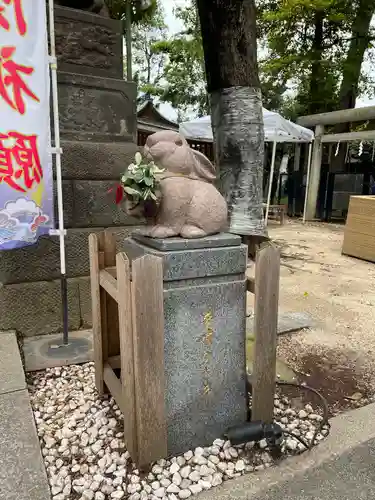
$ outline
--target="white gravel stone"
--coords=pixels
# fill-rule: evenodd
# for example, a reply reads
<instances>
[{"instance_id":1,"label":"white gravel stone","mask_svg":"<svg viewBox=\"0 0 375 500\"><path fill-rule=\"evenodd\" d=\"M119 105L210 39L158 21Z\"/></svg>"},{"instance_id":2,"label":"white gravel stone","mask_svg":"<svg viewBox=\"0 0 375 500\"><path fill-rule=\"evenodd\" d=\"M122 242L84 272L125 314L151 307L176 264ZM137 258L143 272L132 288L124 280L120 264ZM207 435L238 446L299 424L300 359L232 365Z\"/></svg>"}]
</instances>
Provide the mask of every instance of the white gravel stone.
<instances>
[{"instance_id":1,"label":"white gravel stone","mask_svg":"<svg viewBox=\"0 0 375 500\"><path fill-rule=\"evenodd\" d=\"M186 489L190 486L191 482L191 480L187 478L183 478L181 484L180 489Z\"/></svg>"},{"instance_id":2,"label":"white gravel stone","mask_svg":"<svg viewBox=\"0 0 375 500\"><path fill-rule=\"evenodd\" d=\"M235 465L235 469L237 472L241 472L245 470L245 462L242 460L238 460Z\"/></svg>"},{"instance_id":3,"label":"white gravel stone","mask_svg":"<svg viewBox=\"0 0 375 500\"><path fill-rule=\"evenodd\" d=\"M180 465L176 462L174 463L170 466L169 470L172 475L174 474L180 470Z\"/></svg>"},{"instance_id":4,"label":"white gravel stone","mask_svg":"<svg viewBox=\"0 0 375 500\"><path fill-rule=\"evenodd\" d=\"M178 472L176 473L172 476L172 481L175 485L180 486L181 482L182 482L182 478L180 473Z\"/></svg>"},{"instance_id":5,"label":"white gravel stone","mask_svg":"<svg viewBox=\"0 0 375 500\"><path fill-rule=\"evenodd\" d=\"M211 483L205 480L201 480L197 483L204 489L207 490L211 488L212 487Z\"/></svg>"},{"instance_id":6,"label":"white gravel stone","mask_svg":"<svg viewBox=\"0 0 375 500\"><path fill-rule=\"evenodd\" d=\"M154 491L154 495L158 498L163 498L165 495L165 488L163 487L162 487L158 488L158 489Z\"/></svg>"},{"instance_id":7,"label":"white gravel stone","mask_svg":"<svg viewBox=\"0 0 375 500\"><path fill-rule=\"evenodd\" d=\"M93 490L87 489L88 490L84 490L82 494L82 499L85 500L91 500L93 499L95 494Z\"/></svg>"},{"instance_id":8,"label":"white gravel stone","mask_svg":"<svg viewBox=\"0 0 375 500\"><path fill-rule=\"evenodd\" d=\"M201 485L197 484L193 484L189 486L189 488L193 495L199 494L203 489Z\"/></svg>"},{"instance_id":9,"label":"white gravel stone","mask_svg":"<svg viewBox=\"0 0 375 500\"><path fill-rule=\"evenodd\" d=\"M208 457L208 461L214 464L215 465L217 465L220 461L219 457L215 455L211 455Z\"/></svg>"},{"instance_id":10,"label":"white gravel stone","mask_svg":"<svg viewBox=\"0 0 375 500\"><path fill-rule=\"evenodd\" d=\"M132 493L134 494L130 495L129 500L140 500L141 498L141 497L140 493L136 492L137 493Z\"/></svg>"},{"instance_id":11,"label":"white gravel stone","mask_svg":"<svg viewBox=\"0 0 375 500\"><path fill-rule=\"evenodd\" d=\"M130 453L125 448L123 430L123 416L112 397L99 398L94 385L94 367L92 362L84 365L51 369L31 375L30 396L53 500L69 500L76 497L80 500L119 500L127 498L131 500L179 500L185 495L193 495L219 485L224 481L255 470L261 470L272 465L274 461L266 450L267 444L265 440L234 447L228 440L216 439L210 447L198 447L179 456L160 460L152 465L152 472L144 478L131 462ZM313 405L306 405L302 411L292 407L289 398L275 397L275 421L310 443L313 438L318 424L324 418L315 411ZM293 454L305 448L291 436L287 436L282 446L286 454ZM316 437L316 443L328 435L329 430L326 425Z\"/></svg>"},{"instance_id":12,"label":"white gravel stone","mask_svg":"<svg viewBox=\"0 0 375 500\"><path fill-rule=\"evenodd\" d=\"M124 497L124 492L120 490L117 490L111 493L111 498L117 499L118 500Z\"/></svg>"},{"instance_id":13,"label":"white gravel stone","mask_svg":"<svg viewBox=\"0 0 375 500\"><path fill-rule=\"evenodd\" d=\"M184 489L180 491L178 495L180 499L185 499L189 498L192 494L192 492L188 489Z\"/></svg>"},{"instance_id":14,"label":"white gravel stone","mask_svg":"<svg viewBox=\"0 0 375 500\"><path fill-rule=\"evenodd\" d=\"M213 445L218 447L221 448L224 446L225 441L221 439L216 439L213 443Z\"/></svg>"},{"instance_id":15,"label":"white gravel stone","mask_svg":"<svg viewBox=\"0 0 375 500\"><path fill-rule=\"evenodd\" d=\"M287 438L285 443L288 450L295 451L297 449L298 445L297 441L291 438Z\"/></svg>"},{"instance_id":16,"label":"white gravel stone","mask_svg":"<svg viewBox=\"0 0 375 500\"><path fill-rule=\"evenodd\" d=\"M167 493L169 493L178 494L180 490L179 486L177 486L177 485L173 483L167 487Z\"/></svg>"},{"instance_id":17,"label":"white gravel stone","mask_svg":"<svg viewBox=\"0 0 375 500\"><path fill-rule=\"evenodd\" d=\"M207 464L207 459L203 456L201 455L197 455L199 456L194 456L193 459L192 458L194 464L201 465Z\"/></svg>"},{"instance_id":18,"label":"white gravel stone","mask_svg":"<svg viewBox=\"0 0 375 500\"><path fill-rule=\"evenodd\" d=\"M201 474L197 470L193 470L189 475L189 479L194 482L198 482L201 478Z\"/></svg>"},{"instance_id":19,"label":"white gravel stone","mask_svg":"<svg viewBox=\"0 0 375 500\"><path fill-rule=\"evenodd\" d=\"M263 449L267 447L267 441L264 439L262 439L259 443L260 448Z\"/></svg>"},{"instance_id":20,"label":"white gravel stone","mask_svg":"<svg viewBox=\"0 0 375 500\"><path fill-rule=\"evenodd\" d=\"M183 478L187 478L191 472L192 470L191 466L189 465L188 465L184 467L179 471L180 476Z\"/></svg>"}]
</instances>

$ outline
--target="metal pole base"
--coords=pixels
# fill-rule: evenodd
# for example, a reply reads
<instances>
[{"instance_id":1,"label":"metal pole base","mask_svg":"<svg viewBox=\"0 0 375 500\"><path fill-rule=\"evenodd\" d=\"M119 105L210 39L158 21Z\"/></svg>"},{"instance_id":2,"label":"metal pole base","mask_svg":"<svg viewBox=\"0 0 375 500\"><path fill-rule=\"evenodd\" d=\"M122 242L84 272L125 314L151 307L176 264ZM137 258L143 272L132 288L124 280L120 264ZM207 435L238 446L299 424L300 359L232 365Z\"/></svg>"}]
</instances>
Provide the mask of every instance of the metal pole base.
<instances>
[{"instance_id":1,"label":"metal pole base","mask_svg":"<svg viewBox=\"0 0 375 500\"><path fill-rule=\"evenodd\" d=\"M51 341L46 344L43 349L45 356L56 359L71 359L78 358L85 354L90 350L92 346L90 342L83 338L70 338L67 344L62 343L58 343L55 341Z\"/></svg>"}]
</instances>

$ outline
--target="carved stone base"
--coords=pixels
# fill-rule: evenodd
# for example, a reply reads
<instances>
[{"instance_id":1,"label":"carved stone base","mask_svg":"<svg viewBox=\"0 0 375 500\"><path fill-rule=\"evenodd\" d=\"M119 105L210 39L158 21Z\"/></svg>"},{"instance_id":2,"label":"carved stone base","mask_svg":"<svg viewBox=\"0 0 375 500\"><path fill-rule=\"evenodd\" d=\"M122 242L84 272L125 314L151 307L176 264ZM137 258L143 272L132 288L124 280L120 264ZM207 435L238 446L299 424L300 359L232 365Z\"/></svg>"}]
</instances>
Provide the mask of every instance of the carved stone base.
<instances>
[{"instance_id":1,"label":"carved stone base","mask_svg":"<svg viewBox=\"0 0 375 500\"><path fill-rule=\"evenodd\" d=\"M162 257L164 271L165 365L168 454L174 455L199 446L210 445L214 439L222 436L229 427L245 423L247 414L246 397L245 341L246 311L246 248L240 244L240 238L234 235L220 234L194 240L175 238L157 240L133 234L133 238L125 241L125 250L131 259L143 253L149 253Z\"/></svg>"}]
</instances>

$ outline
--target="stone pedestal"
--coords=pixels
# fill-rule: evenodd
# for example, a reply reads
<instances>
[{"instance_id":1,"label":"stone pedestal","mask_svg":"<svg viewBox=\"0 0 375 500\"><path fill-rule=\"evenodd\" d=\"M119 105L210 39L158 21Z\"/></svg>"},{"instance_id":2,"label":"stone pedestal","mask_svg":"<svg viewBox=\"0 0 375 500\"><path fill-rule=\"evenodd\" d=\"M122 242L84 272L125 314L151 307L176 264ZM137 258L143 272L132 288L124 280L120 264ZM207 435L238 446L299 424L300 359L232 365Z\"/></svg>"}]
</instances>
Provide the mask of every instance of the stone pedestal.
<instances>
[{"instance_id":1,"label":"stone pedestal","mask_svg":"<svg viewBox=\"0 0 375 500\"><path fill-rule=\"evenodd\" d=\"M227 234L222 234L195 240L176 238L157 240L134 234L132 238L126 239L124 248L131 260L147 252L163 258L164 278L165 356L167 429L168 441L168 453L175 454L209 444L224 433L228 427L243 423L247 417L246 398L245 337L246 317L246 275L247 247L242 245L239 237Z\"/></svg>"}]
</instances>

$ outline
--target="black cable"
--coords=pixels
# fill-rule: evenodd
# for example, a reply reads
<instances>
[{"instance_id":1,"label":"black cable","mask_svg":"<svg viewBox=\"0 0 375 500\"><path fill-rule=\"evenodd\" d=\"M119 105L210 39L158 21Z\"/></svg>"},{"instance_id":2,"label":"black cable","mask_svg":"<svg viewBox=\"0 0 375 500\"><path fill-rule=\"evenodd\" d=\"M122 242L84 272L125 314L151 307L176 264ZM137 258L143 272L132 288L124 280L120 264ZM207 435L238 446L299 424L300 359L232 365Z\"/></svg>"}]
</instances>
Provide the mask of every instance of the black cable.
<instances>
[{"instance_id":1,"label":"black cable","mask_svg":"<svg viewBox=\"0 0 375 500\"><path fill-rule=\"evenodd\" d=\"M323 409L323 418L320 423L316 428L312 439L309 445L302 439L298 436L294 434L289 431L282 431L288 434L299 440L309 451L313 447L318 434L322 431L324 425L330 427L328 415L329 411L327 402L323 395L318 391L310 386L291 382L276 381L276 385L281 386L288 386L306 390L311 392L318 396L322 403Z\"/></svg>"},{"instance_id":2,"label":"black cable","mask_svg":"<svg viewBox=\"0 0 375 500\"><path fill-rule=\"evenodd\" d=\"M289 435L297 440L308 450L310 450L312 447L310 442L310 444L302 438L299 436L290 431L283 429L282 428L283 434Z\"/></svg>"}]
</instances>

